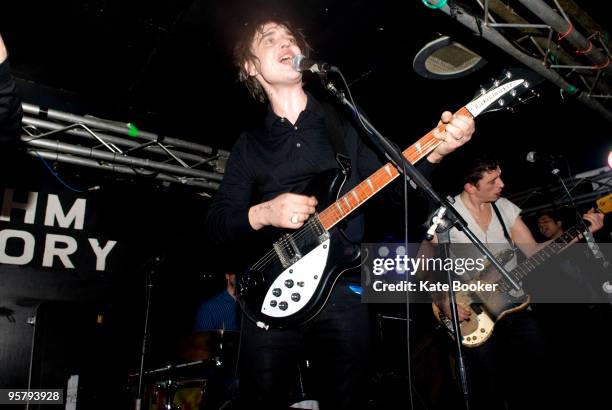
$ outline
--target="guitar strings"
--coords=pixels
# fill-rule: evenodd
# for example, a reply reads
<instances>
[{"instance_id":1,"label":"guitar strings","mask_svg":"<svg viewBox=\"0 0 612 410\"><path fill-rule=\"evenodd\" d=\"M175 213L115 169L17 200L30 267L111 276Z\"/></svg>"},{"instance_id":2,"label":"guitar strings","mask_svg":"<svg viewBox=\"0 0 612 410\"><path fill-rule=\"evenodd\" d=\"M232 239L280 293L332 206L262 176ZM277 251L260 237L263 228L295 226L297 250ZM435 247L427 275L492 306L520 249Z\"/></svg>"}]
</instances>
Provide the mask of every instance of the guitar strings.
<instances>
[{"instance_id":1,"label":"guitar strings","mask_svg":"<svg viewBox=\"0 0 612 410\"><path fill-rule=\"evenodd\" d=\"M580 234L579 225L576 225L570 228L557 239L519 265L511 271L509 272L515 281L519 281L523 279L528 275L529 271L538 266L552 256L557 254L571 242L574 238ZM500 287L502 291L506 292L510 291L510 286L505 277L501 277L499 281L496 282ZM526 272L523 271L530 261L537 263L531 267L531 269ZM538 257L542 257L542 260L538 260ZM551 249L551 254L547 251Z\"/></svg>"},{"instance_id":2,"label":"guitar strings","mask_svg":"<svg viewBox=\"0 0 612 410\"><path fill-rule=\"evenodd\" d=\"M311 222L315 219L309 218L301 229L297 232L290 234L290 238L283 239L279 239L278 243L282 245L288 245L292 239L294 241L300 240L309 230L314 232L315 228ZM268 265L276 257L277 260L281 259L279 258L275 249L272 249L267 253L252 266L252 269L256 270ZM431 148L439 145L440 141L434 137L432 139L429 132L426 136L430 136L430 139L422 146L421 151L424 149L428 152L423 157L429 153ZM357 208L357 206L345 214L340 214L338 210L334 209L332 215L339 219L343 218ZM368 178L375 178L373 182L379 185L381 177L376 175L380 170L380 169ZM418 151L413 145L406 150L414 149L412 151ZM384 183L387 178L386 174L382 174ZM332 205L322 212L324 212L331 208ZM343 197L339 198L337 202L341 200L347 193ZM389 163L383 166L383 168L387 165L389 165Z\"/></svg>"},{"instance_id":3,"label":"guitar strings","mask_svg":"<svg viewBox=\"0 0 612 410\"><path fill-rule=\"evenodd\" d=\"M306 234L308 230L312 231L316 230L312 223L310 222L315 220L310 217L305 224L305 226L297 232L290 234L290 238L281 239L277 242L281 245L287 245L291 240L296 241L301 239ZM276 255L275 249L272 249L262 258L255 264L253 266L255 269L260 268ZM374 174L374 175L370 177L377 185L383 182L386 182L387 177L383 174L378 175ZM333 216L339 219L346 216L356 208L356 207L343 215L339 213L339 211L333 208ZM342 197L337 200L341 201ZM322 214L318 214L317 217L318 217ZM330 210L330 207L326 208Z\"/></svg>"},{"instance_id":4,"label":"guitar strings","mask_svg":"<svg viewBox=\"0 0 612 410\"><path fill-rule=\"evenodd\" d=\"M287 245L291 240L295 241L299 241L306 234L308 230L313 231L315 230L314 223L314 219L310 218L305 224L305 226L297 232L290 234L290 238L283 239L279 239L278 243L281 245ZM275 249L272 249L259 261L252 267L256 268L260 268L269 261L270 258L276 255ZM370 177L377 185L387 179L380 175L374 175ZM335 209L329 212L335 212L332 216L336 216L338 218L348 215L348 213L342 215ZM350 214L356 207L349 212ZM316 215L318 217L323 213ZM343 198L341 197L338 201L339 201ZM326 208L330 210L330 207Z\"/></svg>"}]
</instances>

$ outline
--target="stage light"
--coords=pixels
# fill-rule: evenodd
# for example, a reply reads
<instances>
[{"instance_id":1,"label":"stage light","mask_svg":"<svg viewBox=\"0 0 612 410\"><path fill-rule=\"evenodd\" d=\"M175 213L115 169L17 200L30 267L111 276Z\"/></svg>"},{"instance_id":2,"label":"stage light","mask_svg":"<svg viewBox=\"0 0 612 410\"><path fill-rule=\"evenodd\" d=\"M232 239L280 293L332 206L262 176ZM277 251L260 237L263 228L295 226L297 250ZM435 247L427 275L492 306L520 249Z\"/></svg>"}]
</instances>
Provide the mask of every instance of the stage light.
<instances>
[{"instance_id":1,"label":"stage light","mask_svg":"<svg viewBox=\"0 0 612 410\"><path fill-rule=\"evenodd\" d=\"M611 150L608 156L608 165L611 169L612 167L612 150Z\"/></svg>"},{"instance_id":2,"label":"stage light","mask_svg":"<svg viewBox=\"0 0 612 410\"><path fill-rule=\"evenodd\" d=\"M487 62L482 57L461 44L451 40L449 36L440 36L440 37L426 44L416 55L413 61L413 67L416 73L426 78L442 80L462 77L481 68Z\"/></svg>"}]
</instances>

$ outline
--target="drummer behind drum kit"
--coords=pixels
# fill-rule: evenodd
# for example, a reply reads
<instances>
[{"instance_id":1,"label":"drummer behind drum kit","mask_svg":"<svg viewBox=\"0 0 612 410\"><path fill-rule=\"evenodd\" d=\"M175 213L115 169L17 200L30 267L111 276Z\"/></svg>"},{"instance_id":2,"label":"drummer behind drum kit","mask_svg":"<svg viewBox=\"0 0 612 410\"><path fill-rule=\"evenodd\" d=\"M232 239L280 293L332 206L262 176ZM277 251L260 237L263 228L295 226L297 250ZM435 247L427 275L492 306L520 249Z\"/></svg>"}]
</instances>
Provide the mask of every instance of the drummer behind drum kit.
<instances>
[{"instance_id":1,"label":"drummer behind drum kit","mask_svg":"<svg viewBox=\"0 0 612 410\"><path fill-rule=\"evenodd\" d=\"M189 361L178 364L173 364L144 372L144 397L141 410L208 410L229 408L234 379L237 350L240 333L221 329L217 330L195 332L181 342L179 346L179 354L181 359ZM139 372L130 375L130 385L135 386L140 376Z\"/></svg>"}]
</instances>

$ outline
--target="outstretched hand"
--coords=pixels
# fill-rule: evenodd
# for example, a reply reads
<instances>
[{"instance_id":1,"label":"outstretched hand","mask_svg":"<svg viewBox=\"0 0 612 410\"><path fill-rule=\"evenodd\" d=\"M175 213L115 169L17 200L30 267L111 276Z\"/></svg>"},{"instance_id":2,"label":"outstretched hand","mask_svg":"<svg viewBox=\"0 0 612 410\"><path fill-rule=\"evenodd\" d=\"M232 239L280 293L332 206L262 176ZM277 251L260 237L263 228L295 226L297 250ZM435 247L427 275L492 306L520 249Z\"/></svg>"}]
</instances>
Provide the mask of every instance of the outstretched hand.
<instances>
[{"instance_id":1,"label":"outstretched hand","mask_svg":"<svg viewBox=\"0 0 612 410\"><path fill-rule=\"evenodd\" d=\"M6 59L8 55L6 48L1 35L0 36L0 64L4 62Z\"/></svg>"}]
</instances>

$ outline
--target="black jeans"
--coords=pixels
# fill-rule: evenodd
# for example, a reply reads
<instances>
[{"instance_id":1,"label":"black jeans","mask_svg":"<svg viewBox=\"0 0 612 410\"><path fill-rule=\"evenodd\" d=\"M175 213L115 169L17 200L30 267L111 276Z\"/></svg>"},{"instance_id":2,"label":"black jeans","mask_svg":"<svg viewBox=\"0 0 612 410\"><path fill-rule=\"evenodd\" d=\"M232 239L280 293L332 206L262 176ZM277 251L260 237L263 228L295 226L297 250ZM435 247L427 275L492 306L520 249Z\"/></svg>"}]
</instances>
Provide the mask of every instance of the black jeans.
<instances>
[{"instance_id":1,"label":"black jeans","mask_svg":"<svg viewBox=\"0 0 612 410\"><path fill-rule=\"evenodd\" d=\"M259 328L247 319L243 320L242 343L239 361L239 387L238 402L239 408L260 409L287 409L289 405L298 400L293 392L297 390L299 361L308 360L311 365L311 373L304 375L304 384L310 398L318 400L321 410L359 409L365 407L366 383L371 336L370 322L367 305L361 304L360 297L352 292L341 280L336 285L328 302L321 313L312 321L300 328L285 330L272 329L267 331Z\"/></svg>"},{"instance_id":2,"label":"black jeans","mask_svg":"<svg viewBox=\"0 0 612 410\"><path fill-rule=\"evenodd\" d=\"M476 348L464 348L467 359L471 395L471 409L544 409L545 403L551 403L550 355L542 329L531 311L526 310L511 314L497 323L492 336L484 345Z\"/></svg>"}]
</instances>

